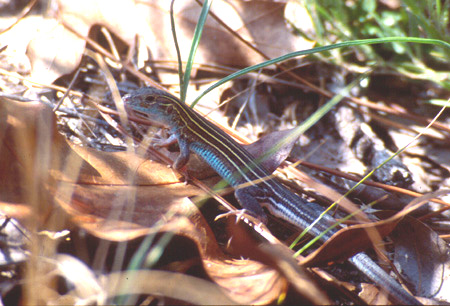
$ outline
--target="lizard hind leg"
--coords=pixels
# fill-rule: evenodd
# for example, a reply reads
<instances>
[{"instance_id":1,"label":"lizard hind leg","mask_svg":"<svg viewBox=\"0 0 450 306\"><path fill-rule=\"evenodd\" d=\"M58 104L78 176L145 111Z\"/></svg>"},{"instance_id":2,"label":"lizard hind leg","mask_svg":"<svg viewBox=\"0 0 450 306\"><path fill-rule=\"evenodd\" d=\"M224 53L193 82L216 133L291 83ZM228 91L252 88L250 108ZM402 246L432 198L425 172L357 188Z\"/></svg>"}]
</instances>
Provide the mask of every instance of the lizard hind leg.
<instances>
[{"instance_id":1,"label":"lizard hind leg","mask_svg":"<svg viewBox=\"0 0 450 306\"><path fill-rule=\"evenodd\" d=\"M268 220L267 216L262 207L256 198L247 190L249 188L240 188L235 191L235 196L239 203L249 214L263 222L266 225Z\"/></svg>"}]
</instances>

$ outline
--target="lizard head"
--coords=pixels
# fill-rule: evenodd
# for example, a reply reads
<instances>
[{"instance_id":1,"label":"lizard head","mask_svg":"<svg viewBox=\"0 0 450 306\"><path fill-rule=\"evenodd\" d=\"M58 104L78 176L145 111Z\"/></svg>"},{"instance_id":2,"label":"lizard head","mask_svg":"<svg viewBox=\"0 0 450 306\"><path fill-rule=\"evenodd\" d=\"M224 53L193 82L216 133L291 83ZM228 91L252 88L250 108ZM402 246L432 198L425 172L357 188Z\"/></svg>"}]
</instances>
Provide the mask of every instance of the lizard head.
<instances>
[{"instance_id":1,"label":"lizard head","mask_svg":"<svg viewBox=\"0 0 450 306\"><path fill-rule=\"evenodd\" d=\"M127 109L154 120L164 123L170 123L174 109L175 109L177 104L181 103L179 99L165 91L152 87L144 87L127 94L122 98L125 103L126 110Z\"/></svg>"}]
</instances>

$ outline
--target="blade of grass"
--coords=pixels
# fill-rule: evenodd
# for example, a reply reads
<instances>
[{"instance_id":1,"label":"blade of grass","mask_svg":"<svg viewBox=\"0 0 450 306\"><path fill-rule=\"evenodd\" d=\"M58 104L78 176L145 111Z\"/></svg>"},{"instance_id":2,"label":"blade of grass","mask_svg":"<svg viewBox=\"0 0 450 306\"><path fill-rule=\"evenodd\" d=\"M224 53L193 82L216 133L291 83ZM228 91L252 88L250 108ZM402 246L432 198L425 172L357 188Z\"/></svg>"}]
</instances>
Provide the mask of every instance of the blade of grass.
<instances>
[{"instance_id":1,"label":"blade of grass","mask_svg":"<svg viewBox=\"0 0 450 306\"><path fill-rule=\"evenodd\" d=\"M191 106L192 107L204 96L211 91L221 85L229 81L244 75L250 72L278 63L282 62L295 57L341 48L360 45L380 44L394 42L405 42L425 44L431 44L443 47L450 50L450 43L441 40L413 37L384 37L386 38L381 38L358 40L349 41L310 49L293 52L249 67L247 67L229 75L209 87L194 100Z\"/></svg>"},{"instance_id":2,"label":"blade of grass","mask_svg":"<svg viewBox=\"0 0 450 306\"><path fill-rule=\"evenodd\" d=\"M408 0L403 0L403 2L406 6L406 8L409 12L411 14L415 17L417 21L424 30L428 36L434 38L439 39L443 39L441 33L437 30L432 22L430 22L430 16L426 16L425 11L427 12L425 0L424 2ZM432 14L432 10L428 13Z\"/></svg>"},{"instance_id":3,"label":"blade of grass","mask_svg":"<svg viewBox=\"0 0 450 306\"><path fill-rule=\"evenodd\" d=\"M198 22L196 26L192 43L186 66L182 84L180 84L180 98L182 102L185 102L187 89L189 82L194 60L195 54L197 50L206 20L212 1L213 0L206 0L203 5L201 13Z\"/></svg>"}]
</instances>

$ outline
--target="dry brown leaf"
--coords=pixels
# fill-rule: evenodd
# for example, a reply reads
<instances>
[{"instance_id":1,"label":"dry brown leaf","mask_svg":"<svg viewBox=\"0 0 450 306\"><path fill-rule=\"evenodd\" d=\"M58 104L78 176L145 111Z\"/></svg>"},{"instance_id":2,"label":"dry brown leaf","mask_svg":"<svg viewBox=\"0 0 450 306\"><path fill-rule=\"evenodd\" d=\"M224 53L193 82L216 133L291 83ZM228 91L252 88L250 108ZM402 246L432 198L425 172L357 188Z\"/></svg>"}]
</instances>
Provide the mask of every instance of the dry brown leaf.
<instances>
[{"instance_id":1,"label":"dry brown leaf","mask_svg":"<svg viewBox=\"0 0 450 306\"><path fill-rule=\"evenodd\" d=\"M360 293L359 292L359 297L363 300L369 305L390 305L389 300L388 300L386 295L381 292L380 291L376 286L371 284L370 284L365 283L361 284L362 289Z\"/></svg>"},{"instance_id":2,"label":"dry brown leaf","mask_svg":"<svg viewBox=\"0 0 450 306\"><path fill-rule=\"evenodd\" d=\"M292 24L295 28L300 30L303 33L310 37L315 37L315 30L314 23L306 7L304 2L293 0L288 0L285 9L285 17L287 21Z\"/></svg>"},{"instance_id":3,"label":"dry brown leaf","mask_svg":"<svg viewBox=\"0 0 450 306\"><path fill-rule=\"evenodd\" d=\"M302 261L302 265L311 266L322 265L332 261L337 261L344 260L355 254L363 251L378 243L380 239L390 233L401 219L402 218L398 216L394 218L368 224L357 225L342 229L335 234L321 246Z\"/></svg>"},{"instance_id":4,"label":"dry brown leaf","mask_svg":"<svg viewBox=\"0 0 450 306\"><path fill-rule=\"evenodd\" d=\"M207 267L208 273L220 286L227 289L230 296L236 301L243 304L267 304L277 299L280 294L286 290L286 282L276 270L267 266L252 260L243 260L232 259L223 261L213 260L204 260L205 267Z\"/></svg>"},{"instance_id":5,"label":"dry brown leaf","mask_svg":"<svg viewBox=\"0 0 450 306\"><path fill-rule=\"evenodd\" d=\"M438 234L430 227L416 219L410 216L406 216L400 223L391 236L395 246L395 253L394 262L397 269L401 271L405 281L413 287L415 293L419 296L432 298L445 303L450 302L450 261L448 254L450 250L447 242L440 238Z\"/></svg>"},{"instance_id":6,"label":"dry brown leaf","mask_svg":"<svg viewBox=\"0 0 450 306\"><path fill-rule=\"evenodd\" d=\"M26 53L30 61L31 67L31 80L43 84L50 84L58 78L75 70L81 60L85 46L85 41L79 38L55 20L43 20L40 22L42 33L33 39L28 46Z\"/></svg>"},{"instance_id":7,"label":"dry brown leaf","mask_svg":"<svg viewBox=\"0 0 450 306\"><path fill-rule=\"evenodd\" d=\"M102 152L92 149L71 145L73 152L83 160L93 171L86 172L81 169L77 177L67 178L64 171L55 176L59 183L57 186L48 186L57 201L73 218L76 223L96 236L106 239L116 241L128 240L157 231L166 229L159 227L153 228L160 220L177 223L179 218L185 219L187 215L198 221L198 211L193 203L185 198L203 193L193 185L187 185L179 180L173 170L162 164L154 162L131 152ZM180 227L178 231L182 231L183 222L179 222Z\"/></svg>"},{"instance_id":8,"label":"dry brown leaf","mask_svg":"<svg viewBox=\"0 0 450 306\"><path fill-rule=\"evenodd\" d=\"M28 221L49 223L49 218L53 213L53 208L43 188L46 183L54 184L49 174L51 168L59 168L70 150L62 136L56 131L53 113L51 109L39 103L18 103L5 98L0 98L0 194L1 200L5 202L30 205L31 211L22 217L32 216ZM10 211L14 209L11 205L1 205ZM75 171L69 165L67 171ZM18 209L23 211L23 206L19 205ZM18 211L10 215L22 214ZM57 223L65 223L60 218Z\"/></svg>"},{"instance_id":9,"label":"dry brown leaf","mask_svg":"<svg viewBox=\"0 0 450 306\"><path fill-rule=\"evenodd\" d=\"M84 40L73 33L68 28L74 29L81 37L87 37L93 25L101 25L107 28L129 45L133 44L135 37L139 37L141 43L150 49L152 60L163 60L176 61L176 55L171 31L169 13L170 1L156 0L145 2L137 2L130 0L67 0L58 2L53 13L56 17L42 24L41 34L31 41L27 51L32 67L32 80L50 84L57 78L74 70L78 66L86 44ZM310 48L315 44L294 35L287 27L284 17L285 3L257 1L244 2L235 0L231 1L218 0L213 3L211 10L230 27L264 53L271 58L297 50ZM265 59L241 43L214 20L210 16L207 21L195 60L195 63L212 64L243 67L259 63ZM174 11L181 54L184 61L188 58L192 38L201 8L195 1L176 1Z\"/></svg>"}]
</instances>

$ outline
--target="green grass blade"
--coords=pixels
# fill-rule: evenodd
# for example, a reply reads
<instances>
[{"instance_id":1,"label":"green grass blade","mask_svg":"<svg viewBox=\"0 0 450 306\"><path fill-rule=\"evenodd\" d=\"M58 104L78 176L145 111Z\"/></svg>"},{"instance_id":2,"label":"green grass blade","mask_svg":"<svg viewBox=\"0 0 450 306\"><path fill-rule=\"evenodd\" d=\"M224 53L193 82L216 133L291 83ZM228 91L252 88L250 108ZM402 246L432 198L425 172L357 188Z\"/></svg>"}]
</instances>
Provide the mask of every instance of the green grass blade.
<instances>
[{"instance_id":1,"label":"green grass blade","mask_svg":"<svg viewBox=\"0 0 450 306\"><path fill-rule=\"evenodd\" d=\"M182 102L185 102L187 89L189 82L194 60L195 54L197 50L206 20L212 1L213 0L206 0L203 5L201 13L198 22L196 26L192 43L188 59L186 65L185 71L182 84L180 84L181 88L180 93L180 98Z\"/></svg>"},{"instance_id":2,"label":"green grass blade","mask_svg":"<svg viewBox=\"0 0 450 306\"><path fill-rule=\"evenodd\" d=\"M278 63L282 62L295 57L341 48L362 45L380 44L384 43L399 42L405 42L425 44L431 44L447 48L450 52L450 44L442 40L412 37L384 37L386 38L381 38L358 40L349 41L310 49L293 52L259 64L245 68L229 75L209 87L192 102L192 107L204 96L211 91L221 85L231 80L239 77L256 70Z\"/></svg>"}]
</instances>

